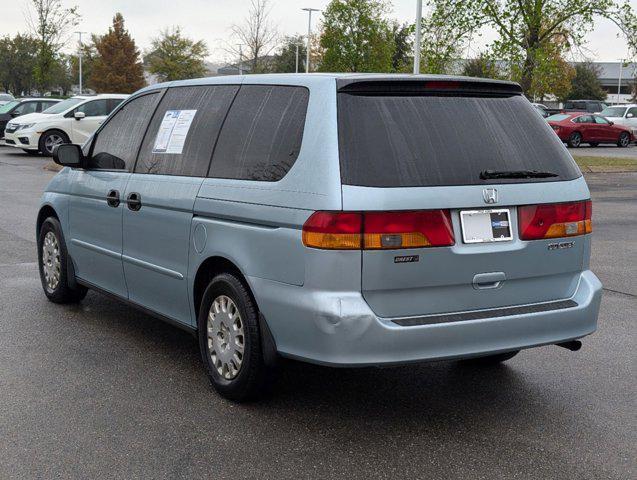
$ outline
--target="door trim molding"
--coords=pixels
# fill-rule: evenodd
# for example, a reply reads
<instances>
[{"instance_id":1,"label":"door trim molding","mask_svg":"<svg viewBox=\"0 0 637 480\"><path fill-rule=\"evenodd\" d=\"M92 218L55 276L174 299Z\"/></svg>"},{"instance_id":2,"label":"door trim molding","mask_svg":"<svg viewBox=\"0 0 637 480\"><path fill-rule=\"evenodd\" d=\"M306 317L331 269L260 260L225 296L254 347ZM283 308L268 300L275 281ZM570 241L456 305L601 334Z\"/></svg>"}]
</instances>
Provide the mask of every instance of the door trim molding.
<instances>
[{"instance_id":1,"label":"door trim molding","mask_svg":"<svg viewBox=\"0 0 637 480\"><path fill-rule=\"evenodd\" d=\"M119 259L123 258L122 257L121 253L116 252L84 241L77 239L72 238L71 241L72 244L78 246L100 253L113 258Z\"/></svg>"},{"instance_id":2,"label":"door trim molding","mask_svg":"<svg viewBox=\"0 0 637 480\"><path fill-rule=\"evenodd\" d=\"M179 280L184 280L184 275L179 272L163 267L126 255L121 255L122 260L133 265L141 267Z\"/></svg>"}]
</instances>

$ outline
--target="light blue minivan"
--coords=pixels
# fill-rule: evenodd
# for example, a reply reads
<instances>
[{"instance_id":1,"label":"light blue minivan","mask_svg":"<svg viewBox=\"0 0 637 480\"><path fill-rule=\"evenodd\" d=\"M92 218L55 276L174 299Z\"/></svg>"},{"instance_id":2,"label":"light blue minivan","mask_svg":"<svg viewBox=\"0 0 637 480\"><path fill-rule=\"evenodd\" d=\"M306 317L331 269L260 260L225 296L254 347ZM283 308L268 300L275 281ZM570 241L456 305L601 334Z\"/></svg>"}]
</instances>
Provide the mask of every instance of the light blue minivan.
<instances>
[{"instance_id":1,"label":"light blue minivan","mask_svg":"<svg viewBox=\"0 0 637 480\"><path fill-rule=\"evenodd\" d=\"M566 149L513 82L443 76L315 74L219 77L161 84L142 89L120 105L85 145L58 146L54 159L65 168L48 184L36 222L42 287L50 301L65 303L81 301L89 288L105 293L197 334L205 366L215 390L232 400L243 400L260 394L279 356L332 366L380 366L432 360L472 358L483 364L504 361L526 347L556 344L575 350L581 345L578 339L596 330L602 285L589 268L591 237L591 201L586 182Z\"/></svg>"}]
</instances>

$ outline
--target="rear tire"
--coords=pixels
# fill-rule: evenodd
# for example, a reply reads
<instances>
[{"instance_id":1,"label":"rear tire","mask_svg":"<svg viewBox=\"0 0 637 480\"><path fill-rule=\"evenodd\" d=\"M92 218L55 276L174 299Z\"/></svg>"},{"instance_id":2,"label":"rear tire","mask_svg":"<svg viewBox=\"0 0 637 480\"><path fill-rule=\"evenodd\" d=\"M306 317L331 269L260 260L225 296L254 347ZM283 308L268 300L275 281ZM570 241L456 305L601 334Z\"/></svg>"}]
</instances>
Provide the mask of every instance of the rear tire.
<instances>
[{"instance_id":1,"label":"rear tire","mask_svg":"<svg viewBox=\"0 0 637 480\"><path fill-rule=\"evenodd\" d=\"M69 287L69 273L67 269L68 255L60 224L57 218L49 217L43 222L38 235L38 260L40 277L44 293L50 301L61 304L76 303L82 300L87 295L87 289L79 284L74 288Z\"/></svg>"},{"instance_id":2,"label":"rear tire","mask_svg":"<svg viewBox=\"0 0 637 480\"><path fill-rule=\"evenodd\" d=\"M53 148L57 145L63 144L70 143L69 137L63 132L59 130L51 130L44 133L41 137L39 141L39 150L43 155L48 156L52 156L53 152Z\"/></svg>"},{"instance_id":3,"label":"rear tire","mask_svg":"<svg viewBox=\"0 0 637 480\"><path fill-rule=\"evenodd\" d=\"M506 361L512 358L517 355L521 351L516 350L514 351L506 352L498 354L480 357L478 357L462 360L463 363L470 364L478 366L486 366L495 365Z\"/></svg>"},{"instance_id":4,"label":"rear tire","mask_svg":"<svg viewBox=\"0 0 637 480\"><path fill-rule=\"evenodd\" d=\"M622 132L619 138L617 143L618 147L623 148L627 148L630 144L630 134L627 132Z\"/></svg>"},{"instance_id":5,"label":"rear tire","mask_svg":"<svg viewBox=\"0 0 637 480\"><path fill-rule=\"evenodd\" d=\"M573 148L577 148L581 145L582 141L582 137L581 133L577 132L573 132L569 137L567 143L569 147Z\"/></svg>"},{"instance_id":6,"label":"rear tire","mask_svg":"<svg viewBox=\"0 0 637 480\"><path fill-rule=\"evenodd\" d=\"M232 273L222 273L215 276L210 282L203 295L198 318L198 334L202 359L212 386L221 395L230 400L238 402L254 399L263 393L269 376L263 357L257 307L247 288L238 276Z\"/></svg>"}]
</instances>

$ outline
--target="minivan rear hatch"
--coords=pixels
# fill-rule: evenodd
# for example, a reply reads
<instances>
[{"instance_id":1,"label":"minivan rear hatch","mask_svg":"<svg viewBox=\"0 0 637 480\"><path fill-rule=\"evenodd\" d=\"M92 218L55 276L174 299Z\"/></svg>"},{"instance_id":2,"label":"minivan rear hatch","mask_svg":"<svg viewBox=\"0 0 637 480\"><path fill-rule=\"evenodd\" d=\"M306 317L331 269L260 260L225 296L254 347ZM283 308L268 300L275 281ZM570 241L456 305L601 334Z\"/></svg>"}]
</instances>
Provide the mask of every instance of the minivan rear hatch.
<instances>
[{"instance_id":1,"label":"minivan rear hatch","mask_svg":"<svg viewBox=\"0 0 637 480\"><path fill-rule=\"evenodd\" d=\"M563 145L545 121L522 95L518 85L508 82L437 78L414 80L358 77L354 80L343 78L338 80L338 112L339 146L344 211L381 212L443 210L453 229L453 245L421 248L393 248L391 241L383 249L364 249L362 257L362 293L370 306L380 317L404 317L487 309L546 302L568 298L574 293L588 248L588 235L525 241L519 235L518 210L525 205L587 201L589 192L578 168ZM480 231L486 221L488 234Z\"/></svg>"}]
</instances>

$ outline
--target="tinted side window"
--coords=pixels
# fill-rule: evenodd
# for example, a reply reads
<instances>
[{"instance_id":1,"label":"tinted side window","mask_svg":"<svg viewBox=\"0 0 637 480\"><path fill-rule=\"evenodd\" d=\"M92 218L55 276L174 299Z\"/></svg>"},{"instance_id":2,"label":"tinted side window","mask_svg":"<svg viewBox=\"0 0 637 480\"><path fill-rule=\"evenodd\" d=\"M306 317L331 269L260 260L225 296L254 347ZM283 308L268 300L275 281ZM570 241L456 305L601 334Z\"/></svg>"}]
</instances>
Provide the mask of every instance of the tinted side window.
<instances>
[{"instance_id":1,"label":"tinted side window","mask_svg":"<svg viewBox=\"0 0 637 480\"><path fill-rule=\"evenodd\" d=\"M603 117L595 116L594 118L596 123L599 124L608 124L609 122L605 119Z\"/></svg>"},{"instance_id":2,"label":"tinted side window","mask_svg":"<svg viewBox=\"0 0 637 480\"><path fill-rule=\"evenodd\" d=\"M208 177L266 181L278 181L289 171L298 156L301 145L309 96L309 91L303 87L248 85L242 86L229 112L216 148Z\"/></svg>"},{"instance_id":3,"label":"tinted side window","mask_svg":"<svg viewBox=\"0 0 637 480\"><path fill-rule=\"evenodd\" d=\"M577 118L577 123L594 123L592 116L584 115Z\"/></svg>"},{"instance_id":4,"label":"tinted side window","mask_svg":"<svg viewBox=\"0 0 637 480\"><path fill-rule=\"evenodd\" d=\"M37 102L23 102L14 109L12 113L13 113L17 115L23 115L36 112Z\"/></svg>"},{"instance_id":5,"label":"tinted side window","mask_svg":"<svg viewBox=\"0 0 637 480\"><path fill-rule=\"evenodd\" d=\"M161 96L159 92L155 92L135 98L124 105L104 126L99 132L94 143L93 152L90 162L91 168L132 170L138 150L147 126Z\"/></svg>"},{"instance_id":6,"label":"tinted side window","mask_svg":"<svg viewBox=\"0 0 637 480\"><path fill-rule=\"evenodd\" d=\"M626 117L627 116L630 114L634 115L633 116L633 117L637 117L637 107L632 107L634 108L630 108L626 113Z\"/></svg>"},{"instance_id":7,"label":"tinted side window","mask_svg":"<svg viewBox=\"0 0 637 480\"><path fill-rule=\"evenodd\" d=\"M110 99L108 100L107 111L107 115L108 115L118 106L122 103L124 99Z\"/></svg>"},{"instance_id":8,"label":"tinted side window","mask_svg":"<svg viewBox=\"0 0 637 480\"><path fill-rule=\"evenodd\" d=\"M154 116L145 138L135 170L138 173L195 176L206 176L215 143L227 111L240 87L232 85L173 87L168 90ZM180 149L181 153L168 153L157 147L161 128L165 118L170 115L169 111L177 112L186 110L196 111L186 134L183 145Z\"/></svg>"},{"instance_id":9,"label":"tinted side window","mask_svg":"<svg viewBox=\"0 0 637 480\"><path fill-rule=\"evenodd\" d=\"M101 99L97 100L94 100L81 105L75 109L75 112L84 112L86 117L99 116L106 116L110 113L109 106L109 100L105 99Z\"/></svg>"}]
</instances>

